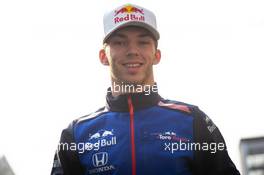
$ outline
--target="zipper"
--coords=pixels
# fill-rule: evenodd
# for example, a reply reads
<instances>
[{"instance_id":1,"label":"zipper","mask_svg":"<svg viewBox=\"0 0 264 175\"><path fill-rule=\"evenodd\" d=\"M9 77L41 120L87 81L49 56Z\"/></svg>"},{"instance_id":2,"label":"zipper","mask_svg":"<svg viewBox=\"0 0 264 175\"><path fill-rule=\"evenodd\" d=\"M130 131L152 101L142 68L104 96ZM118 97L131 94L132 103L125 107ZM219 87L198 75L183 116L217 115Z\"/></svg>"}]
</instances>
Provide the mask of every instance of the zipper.
<instances>
[{"instance_id":1,"label":"zipper","mask_svg":"<svg viewBox=\"0 0 264 175\"><path fill-rule=\"evenodd\" d=\"M128 96L128 105L130 117L130 136L131 146L131 150L132 166L132 175L136 175L136 163L135 146L135 137L134 133L135 135L134 126L134 108L132 102L131 96Z\"/></svg>"}]
</instances>

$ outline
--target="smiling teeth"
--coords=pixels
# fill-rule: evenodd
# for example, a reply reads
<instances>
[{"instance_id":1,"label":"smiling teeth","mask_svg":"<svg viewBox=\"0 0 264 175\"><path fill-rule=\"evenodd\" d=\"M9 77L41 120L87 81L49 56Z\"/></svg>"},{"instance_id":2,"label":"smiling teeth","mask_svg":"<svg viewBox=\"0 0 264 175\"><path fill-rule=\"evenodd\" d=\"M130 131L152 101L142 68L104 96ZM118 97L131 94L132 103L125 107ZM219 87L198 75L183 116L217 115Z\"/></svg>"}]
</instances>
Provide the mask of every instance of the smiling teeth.
<instances>
[{"instance_id":1,"label":"smiling teeth","mask_svg":"<svg viewBox=\"0 0 264 175\"><path fill-rule=\"evenodd\" d=\"M138 64L126 64L126 67L139 67L141 65L137 63Z\"/></svg>"}]
</instances>

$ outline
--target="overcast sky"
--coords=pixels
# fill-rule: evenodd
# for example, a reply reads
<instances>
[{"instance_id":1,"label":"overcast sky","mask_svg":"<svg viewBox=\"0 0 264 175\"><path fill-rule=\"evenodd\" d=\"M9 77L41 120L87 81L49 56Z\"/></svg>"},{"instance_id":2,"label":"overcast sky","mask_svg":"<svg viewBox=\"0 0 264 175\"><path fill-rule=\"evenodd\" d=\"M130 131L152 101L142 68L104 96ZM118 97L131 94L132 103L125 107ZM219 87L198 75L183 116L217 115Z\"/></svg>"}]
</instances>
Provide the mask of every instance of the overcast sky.
<instances>
[{"instance_id":1,"label":"overcast sky","mask_svg":"<svg viewBox=\"0 0 264 175\"><path fill-rule=\"evenodd\" d=\"M62 130L74 119L92 112L103 105L106 89L110 83L108 67L100 65L98 57L98 52L101 47L103 35L102 19L104 11L113 6L119 5L128 1L101 0L91 1L47 0L43 1L35 0L11 0L7 1L1 0L0 5L0 138L0 153L5 154L12 167L17 175L45 175L50 173L55 150ZM227 0L217 1L211 0L163 1L137 0L129 2L144 6L156 13L158 26L161 36L159 44L162 54L161 63L155 67L155 78L158 84L160 94L164 97L197 105L210 116L225 137L231 157L240 170L239 142L240 138L264 136L263 122L264 112L263 108L264 88L263 79L264 71L263 67L264 51L264 5L263 0Z\"/></svg>"}]
</instances>

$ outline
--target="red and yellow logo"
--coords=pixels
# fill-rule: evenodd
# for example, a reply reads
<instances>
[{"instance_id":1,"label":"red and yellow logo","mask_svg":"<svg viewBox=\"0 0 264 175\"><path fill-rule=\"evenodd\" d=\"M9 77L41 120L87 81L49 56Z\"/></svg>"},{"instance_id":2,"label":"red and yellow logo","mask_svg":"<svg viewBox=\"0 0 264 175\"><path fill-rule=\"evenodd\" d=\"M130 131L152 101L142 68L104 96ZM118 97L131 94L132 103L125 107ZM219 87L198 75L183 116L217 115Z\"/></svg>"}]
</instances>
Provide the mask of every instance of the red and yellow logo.
<instances>
[{"instance_id":1,"label":"red and yellow logo","mask_svg":"<svg viewBox=\"0 0 264 175\"><path fill-rule=\"evenodd\" d=\"M130 13L139 13L143 15L144 15L144 13L143 9L140 9L136 7L130 5L126 5L128 6L123 7L120 9L115 11L115 16L119 15L117 14Z\"/></svg>"}]
</instances>

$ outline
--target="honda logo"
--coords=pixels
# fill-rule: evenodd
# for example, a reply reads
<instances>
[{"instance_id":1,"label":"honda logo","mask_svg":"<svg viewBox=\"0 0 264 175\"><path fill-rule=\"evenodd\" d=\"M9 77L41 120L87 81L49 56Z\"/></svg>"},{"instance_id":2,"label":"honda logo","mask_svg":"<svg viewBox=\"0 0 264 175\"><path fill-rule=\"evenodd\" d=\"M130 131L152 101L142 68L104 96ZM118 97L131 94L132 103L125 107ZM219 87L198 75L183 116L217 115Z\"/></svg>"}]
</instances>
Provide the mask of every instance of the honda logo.
<instances>
[{"instance_id":1,"label":"honda logo","mask_svg":"<svg viewBox=\"0 0 264 175\"><path fill-rule=\"evenodd\" d=\"M93 164L95 167L98 167L106 165L108 161L108 153L106 152L102 152L94 154L92 158Z\"/></svg>"}]
</instances>

